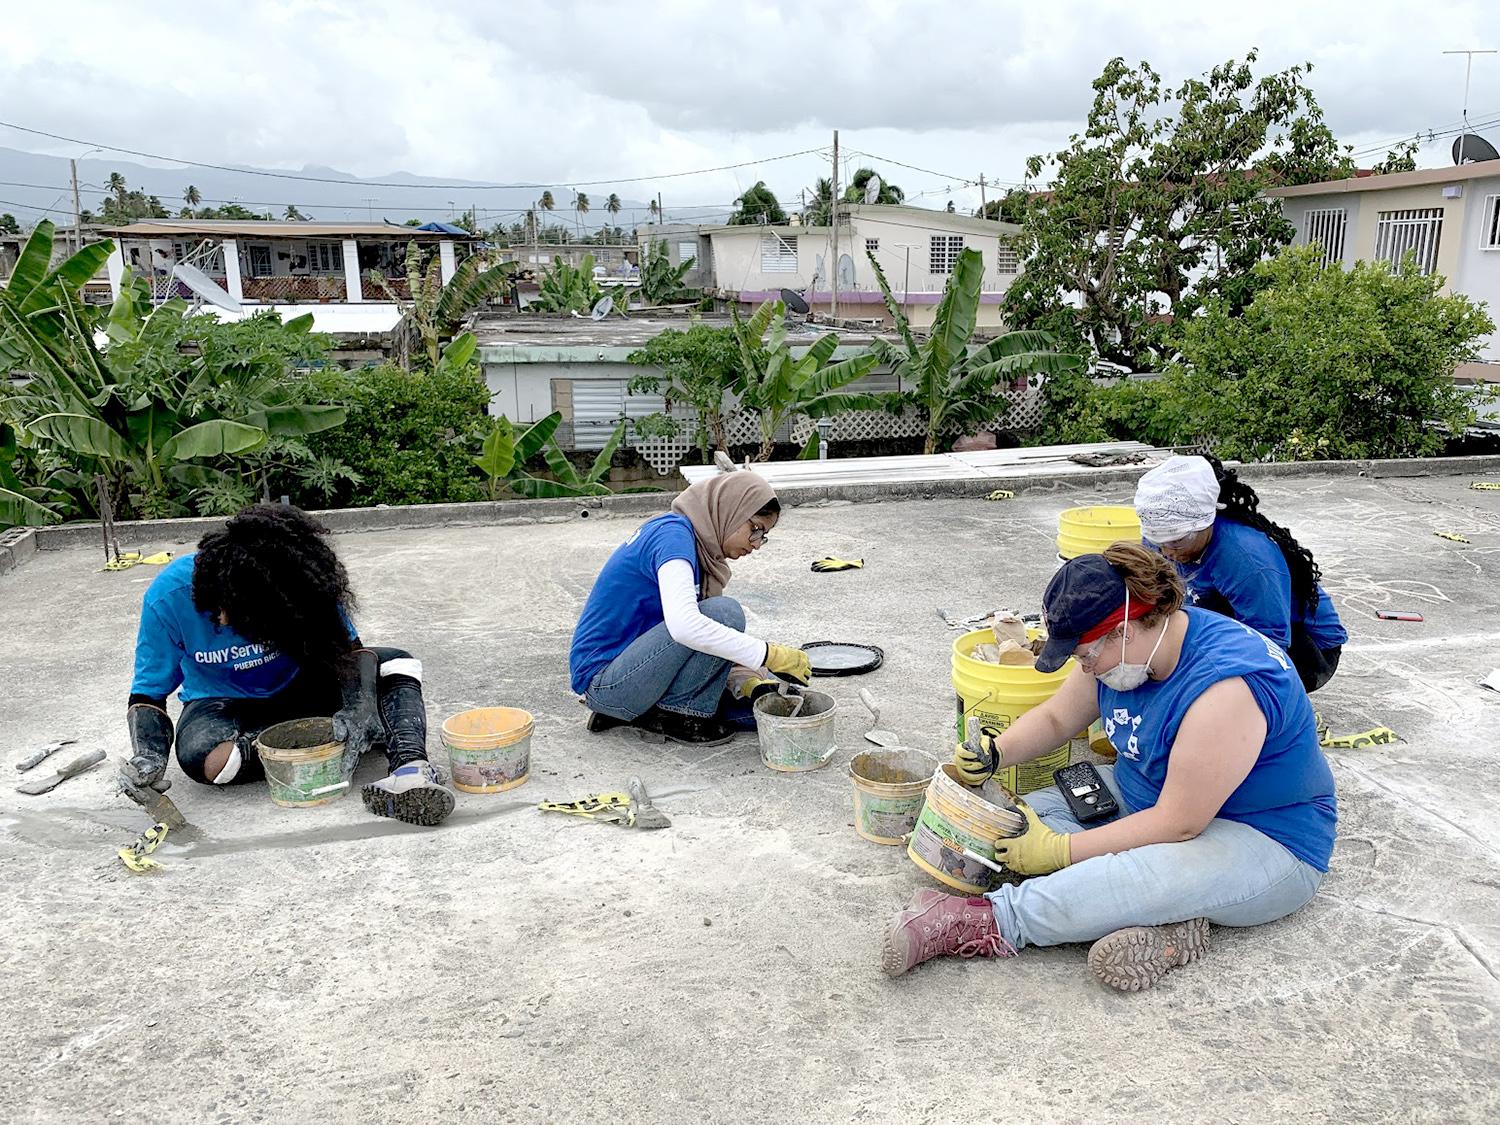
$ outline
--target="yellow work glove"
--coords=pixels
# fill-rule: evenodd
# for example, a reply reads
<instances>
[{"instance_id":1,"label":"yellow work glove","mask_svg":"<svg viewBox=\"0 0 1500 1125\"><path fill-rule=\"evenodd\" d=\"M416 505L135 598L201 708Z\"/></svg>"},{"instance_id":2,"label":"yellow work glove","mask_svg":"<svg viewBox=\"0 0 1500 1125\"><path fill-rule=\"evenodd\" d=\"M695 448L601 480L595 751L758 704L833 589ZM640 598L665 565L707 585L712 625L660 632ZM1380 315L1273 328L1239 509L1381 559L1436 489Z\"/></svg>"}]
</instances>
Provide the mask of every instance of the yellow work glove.
<instances>
[{"instance_id":1,"label":"yellow work glove","mask_svg":"<svg viewBox=\"0 0 1500 1125\"><path fill-rule=\"evenodd\" d=\"M854 560L843 559L832 557L827 557L814 561L811 565L811 570L817 573L834 572L852 569L859 569L864 567L864 559Z\"/></svg>"},{"instance_id":2,"label":"yellow work glove","mask_svg":"<svg viewBox=\"0 0 1500 1125\"><path fill-rule=\"evenodd\" d=\"M810 681L811 674L810 658L804 650L775 644L768 643L765 667L782 678L806 684Z\"/></svg>"},{"instance_id":3,"label":"yellow work glove","mask_svg":"<svg viewBox=\"0 0 1500 1125\"><path fill-rule=\"evenodd\" d=\"M1026 828L1020 836L998 839L995 844L996 860L1012 871L1028 875L1042 875L1054 872L1071 864L1071 841L1068 834L1057 832L1043 824L1035 812L1025 801L1017 800L1016 807L1026 819Z\"/></svg>"},{"instance_id":4,"label":"yellow work glove","mask_svg":"<svg viewBox=\"0 0 1500 1125\"><path fill-rule=\"evenodd\" d=\"M982 785L991 778L1001 765L1001 752L997 741L992 735L980 734L978 746L971 746L967 741L956 745L953 762L963 784L974 787Z\"/></svg>"}]
</instances>

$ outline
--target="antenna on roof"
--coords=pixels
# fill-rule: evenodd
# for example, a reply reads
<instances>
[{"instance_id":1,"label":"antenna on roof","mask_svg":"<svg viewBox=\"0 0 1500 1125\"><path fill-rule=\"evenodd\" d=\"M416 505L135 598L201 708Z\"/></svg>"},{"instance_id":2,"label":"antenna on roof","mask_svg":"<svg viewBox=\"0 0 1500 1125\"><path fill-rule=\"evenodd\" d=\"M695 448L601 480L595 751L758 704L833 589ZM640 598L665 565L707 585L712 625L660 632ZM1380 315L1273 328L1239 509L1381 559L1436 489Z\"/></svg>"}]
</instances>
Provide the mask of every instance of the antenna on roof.
<instances>
[{"instance_id":1,"label":"antenna on roof","mask_svg":"<svg viewBox=\"0 0 1500 1125\"><path fill-rule=\"evenodd\" d=\"M205 300L226 311L237 315L243 312L241 304L206 274L196 267L184 262L173 266L171 273L199 298Z\"/></svg>"},{"instance_id":2,"label":"antenna on roof","mask_svg":"<svg viewBox=\"0 0 1500 1125\"><path fill-rule=\"evenodd\" d=\"M590 318L595 321L601 321L608 317L614 306L614 298L610 295L605 295L595 303L590 314Z\"/></svg>"},{"instance_id":3,"label":"antenna on roof","mask_svg":"<svg viewBox=\"0 0 1500 1125\"><path fill-rule=\"evenodd\" d=\"M866 183L863 202L868 205L878 202L883 183L879 174L872 174Z\"/></svg>"},{"instance_id":4,"label":"antenna on roof","mask_svg":"<svg viewBox=\"0 0 1500 1125\"><path fill-rule=\"evenodd\" d=\"M1500 154L1490 142L1478 134L1464 133L1455 139L1452 148L1453 160L1455 164L1476 163L1500 159Z\"/></svg>"},{"instance_id":5,"label":"antenna on roof","mask_svg":"<svg viewBox=\"0 0 1500 1125\"><path fill-rule=\"evenodd\" d=\"M1462 113L1463 131L1457 140L1455 154L1455 164L1461 164L1465 162L1466 147L1464 143L1468 135L1468 101L1473 55L1478 54L1494 54L1498 52L1494 49L1458 49L1441 52L1445 54L1462 54L1466 56L1465 82Z\"/></svg>"},{"instance_id":6,"label":"antenna on roof","mask_svg":"<svg viewBox=\"0 0 1500 1125\"><path fill-rule=\"evenodd\" d=\"M838 279L840 287L846 291L852 291L855 286L855 266L852 257L847 254L842 254L839 258L837 267L838 271Z\"/></svg>"}]
</instances>

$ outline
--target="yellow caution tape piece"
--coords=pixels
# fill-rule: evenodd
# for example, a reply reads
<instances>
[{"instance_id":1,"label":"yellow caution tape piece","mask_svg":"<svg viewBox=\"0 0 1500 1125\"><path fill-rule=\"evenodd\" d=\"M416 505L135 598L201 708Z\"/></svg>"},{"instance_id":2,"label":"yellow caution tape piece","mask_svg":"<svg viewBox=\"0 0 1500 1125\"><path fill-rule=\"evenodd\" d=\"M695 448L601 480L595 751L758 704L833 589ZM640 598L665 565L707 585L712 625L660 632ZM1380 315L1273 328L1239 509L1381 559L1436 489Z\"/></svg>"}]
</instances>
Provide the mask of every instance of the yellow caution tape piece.
<instances>
[{"instance_id":1,"label":"yellow caution tape piece","mask_svg":"<svg viewBox=\"0 0 1500 1125\"><path fill-rule=\"evenodd\" d=\"M119 571L128 569L140 564L143 560L140 552L126 552L121 554L116 558L107 562L103 568L106 571Z\"/></svg>"},{"instance_id":2,"label":"yellow caution tape piece","mask_svg":"<svg viewBox=\"0 0 1500 1125\"><path fill-rule=\"evenodd\" d=\"M1456 533L1438 531L1433 533L1440 538L1458 543L1469 544L1471 541L1467 538Z\"/></svg>"},{"instance_id":3,"label":"yellow caution tape piece","mask_svg":"<svg viewBox=\"0 0 1500 1125\"><path fill-rule=\"evenodd\" d=\"M162 551L141 559L140 562L146 565L164 565L171 561L172 557L171 551Z\"/></svg>"},{"instance_id":4,"label":"yellow caution tape piece","mask_svg":"<svg viewBox=\"0 0 1500 1125\"><path fill-rule=\"evenodd\" d=\"M556 802L544 801L539 803L538 810L557 812L593 819L599 814L627 808L630 803L630 795L624 792L604 792L569 802Z\"/></svg>"},{"instance_id":5,"label":"yellow caution tape piece","mask_svg":"<svg viewBox=\"0 0 1500 1125\"><path fill-rule=\"evenodd\" d=\"M1388 727L1379 727L1356 734L1340 735L1323 734L1321 741L1322 747L1339 748L1358 748L1377 745L1382 745L1401 741L1400 736Z\"/></svg>"},{"instance_id":6,"label":"yellow caution tape piece","mask_svg":"<svg viewBox=\"0 0 1500 1125\"><path fill-rule=\"evenodd\" d=\"M985 498L988 501L995 501L1013 499L1015 494L1012 490L1002 489L996 489L987 494Z\"/></svg>"},{"instance_id":7,"label":"yellow caution tape piece","mask_svg":"<svg viewBox=\"0 0 1500 1125\"><path fill-rule=\"evenodd\" d=\"M1500 482L1476 481L1471 483L1470 488L1473 490L1483 490L1500 491Z\"/></svg>"},{"instance_id":8,"label":"yellow caution tape piece","mask_svg":"<svg viewBox=\"0 0 1500 1125\"><path fill-rule=\"evenodd\" d=\"M162 869L162 864L148 857L166 838L170 828L166 823L158 822L145 832L133 843L118 849L117 854L127 868L134 873L143 873Z\"/></svg>"}]
</instances>

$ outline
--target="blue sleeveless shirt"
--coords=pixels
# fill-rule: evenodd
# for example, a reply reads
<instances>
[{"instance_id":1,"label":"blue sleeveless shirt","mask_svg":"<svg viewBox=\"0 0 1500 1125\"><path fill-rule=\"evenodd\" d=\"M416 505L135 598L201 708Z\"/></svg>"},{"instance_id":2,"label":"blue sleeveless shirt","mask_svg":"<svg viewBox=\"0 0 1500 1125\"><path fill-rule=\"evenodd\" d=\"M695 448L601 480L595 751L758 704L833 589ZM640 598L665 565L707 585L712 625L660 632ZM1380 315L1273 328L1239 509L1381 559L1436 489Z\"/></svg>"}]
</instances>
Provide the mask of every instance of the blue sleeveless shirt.
<instances>
[{"instance_id":1,"label":"blue sleeveless shirt","mask_svg":"<svg viewBox=\"0 0 1500 1125\"><path fill-rule=\"evenodd\" d=\"M1122 800L1131 812L1155 806L1166 778L1172 746L1187 710L1214 683L1236 677L1243 678L1267 723L1266 739L1250 772L1215 816L1247 824L1282 844L1299 859L1326 873L1331 856L1337 819L1334 780L1318 740L1311 703L1288 657L1277 644L1240 622L1204 609L1185 608L1189 622L1176 668L1164 681L1150 681L1126 693L1098 684L1098 700L1105 733L1118 753L1115 775Z\"/></svg>"}]
</instances>

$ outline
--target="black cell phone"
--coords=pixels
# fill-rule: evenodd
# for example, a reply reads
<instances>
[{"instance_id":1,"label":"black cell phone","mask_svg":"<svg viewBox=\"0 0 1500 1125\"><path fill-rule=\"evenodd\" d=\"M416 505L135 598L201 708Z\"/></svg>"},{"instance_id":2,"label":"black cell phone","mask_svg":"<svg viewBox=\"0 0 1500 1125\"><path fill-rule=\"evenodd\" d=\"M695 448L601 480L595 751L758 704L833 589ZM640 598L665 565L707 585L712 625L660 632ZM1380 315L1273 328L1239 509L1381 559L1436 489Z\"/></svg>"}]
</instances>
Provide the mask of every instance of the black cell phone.
<instances>
[{"instance_id":1,"label":"black cell phone","mask_svg":"<svg viewBox=\"0 0 1500 1125\"><path fill-rule=\"evenodd\" d=\"M1053 775L1058 788L1067 802L1075 818L1081 823L1087 823L1116 815L1119 811L1118 803L1105 785L1101 776L1092 763L1080 762L1054 771Z\"/></svg>"}]
</instances>

